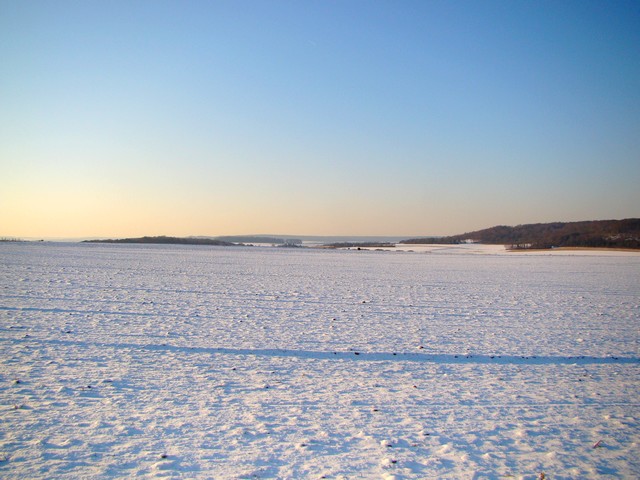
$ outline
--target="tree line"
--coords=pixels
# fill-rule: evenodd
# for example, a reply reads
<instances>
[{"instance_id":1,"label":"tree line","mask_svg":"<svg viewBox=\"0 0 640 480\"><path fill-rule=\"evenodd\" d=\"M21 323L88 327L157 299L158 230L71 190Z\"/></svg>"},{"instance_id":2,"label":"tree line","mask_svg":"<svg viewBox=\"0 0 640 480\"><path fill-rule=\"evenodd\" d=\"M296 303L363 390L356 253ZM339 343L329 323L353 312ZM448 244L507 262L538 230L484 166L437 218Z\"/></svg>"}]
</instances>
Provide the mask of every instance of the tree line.
<instances>
[{"instance_id":1,"label":"tree line","mask_svg":"<svg viewBox=\"0 0 640 480\"><path fill-rule=\"evenodd\" d=\"M439 244L456 244L465 243L470 241L487 244L499 244L521 248L528 248L545 249L559 247L627 248L640 249L640 219L632 218L630 219L571 222L561 222L530 224L514 226L495 226L490 228L453 236L416 238L400 241L404 244L434 243Z\"/></svg>"},{"instance_id":2,"label":"tree line","mask_svg":"<svg viewBox=\"0 0 640 480\"><path fill-rule=\"evenodd\" d=\"M143 236L145 237L133 238L97 240L86 240L85 243L119 243L142 244L174 244L197 245L228 246L232 246L237 245L233 243L215 239L188 237L190 238L163 236Z\"/></svg>"}]
</instances>

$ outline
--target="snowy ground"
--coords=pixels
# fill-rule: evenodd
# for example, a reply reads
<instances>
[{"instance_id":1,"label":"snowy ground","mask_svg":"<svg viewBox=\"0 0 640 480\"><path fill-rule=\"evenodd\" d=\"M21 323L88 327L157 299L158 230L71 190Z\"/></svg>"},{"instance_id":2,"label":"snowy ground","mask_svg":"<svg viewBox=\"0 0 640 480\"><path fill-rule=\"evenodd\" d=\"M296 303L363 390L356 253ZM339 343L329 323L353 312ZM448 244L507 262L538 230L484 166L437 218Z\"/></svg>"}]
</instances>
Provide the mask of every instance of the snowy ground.
<instances>
[{"instance_id":1,"label":"snowy ground","mask_svg":"<svg viewBox=\"0 0 640 480\"><path fill-rule=\"evenodd\" d=\"M479 246L429 247L413 253L260 248L24 243L0 246L0 478L60 479L125 477L158 478L497 478L553 479L640 478L640 254L583 254L577 252L530 255Z\"/></svg>"}]
</instances>

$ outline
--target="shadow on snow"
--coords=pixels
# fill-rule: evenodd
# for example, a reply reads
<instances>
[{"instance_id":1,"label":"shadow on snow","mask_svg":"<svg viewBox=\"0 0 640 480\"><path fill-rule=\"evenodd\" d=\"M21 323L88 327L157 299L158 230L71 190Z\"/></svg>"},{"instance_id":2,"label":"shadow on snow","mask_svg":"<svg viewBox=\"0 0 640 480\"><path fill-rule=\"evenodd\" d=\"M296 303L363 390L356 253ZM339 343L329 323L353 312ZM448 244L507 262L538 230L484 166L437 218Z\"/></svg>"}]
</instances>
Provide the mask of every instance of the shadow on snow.
<instances>
[{"instance_id":1,"label":"shadow on snow","mask_svg":"<svg viewBox=\"0 0 640 480\"><path fill-rule=\"evenodd\" d=\"M23 343L38 343L54 345L156 351L221 355L256 356L324 360L379 362L395 361L400 362L435 363L444 364L494 364L498 365L513 364L535 365L608 364L640 364L640 357L631 357L553 356L497 355L455 354L439 354L404 352L366 352L355 350L342 351L338 350L333 351L281 349L234 348L222 347L193 347L170 345L165 343L161 344L110 343L48 339L39 339L29 337L21 339L14 339L13 341Z\"/></svg>"}]
</instances>

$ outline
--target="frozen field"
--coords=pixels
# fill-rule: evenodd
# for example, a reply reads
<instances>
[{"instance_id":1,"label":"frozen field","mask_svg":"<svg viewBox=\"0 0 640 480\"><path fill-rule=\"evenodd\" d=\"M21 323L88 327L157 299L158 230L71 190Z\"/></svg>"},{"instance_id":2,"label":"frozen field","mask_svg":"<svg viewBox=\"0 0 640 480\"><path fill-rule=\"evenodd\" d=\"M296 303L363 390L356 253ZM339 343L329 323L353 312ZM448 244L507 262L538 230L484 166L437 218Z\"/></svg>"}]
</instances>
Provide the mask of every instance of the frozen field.
<instances>
[{"instance_id":1,"label":"frozen field","mask_svg":"<svg viewBox=\"0 0 640 480\"><path fill-rule=\"evenodd\" d=\"M0 245L0 478L61 479L126 477L155 478L340 478L539 479L620 478L640 478L640 254L590 253L523 254L476 246L427 248L413 253L291 249L24 243Z\"/></svg>"}]
</instances>

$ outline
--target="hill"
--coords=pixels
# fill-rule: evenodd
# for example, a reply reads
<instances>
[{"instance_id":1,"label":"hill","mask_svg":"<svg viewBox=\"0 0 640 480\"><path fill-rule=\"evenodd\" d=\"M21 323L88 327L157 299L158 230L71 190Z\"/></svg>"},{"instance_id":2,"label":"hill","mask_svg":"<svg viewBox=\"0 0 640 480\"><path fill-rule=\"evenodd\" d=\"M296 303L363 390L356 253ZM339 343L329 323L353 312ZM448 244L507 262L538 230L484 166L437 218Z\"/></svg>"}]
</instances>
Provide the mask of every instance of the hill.
<instances>
[{"instance_id":1,"label":"hill","mask_svg":"<svg viewBox=\"0 0 640 480\"><path fill-rule=\"evenodd\" d=\"M400 241L404 244L432 243L441 244L455 244L473 241L488 244L502 244L514 248L539 248L544 249L558 247L576 247L627 248L640 249L640 219L633 219L569 222L562 222L531 224L513 226L498 226L454 236L417 238Z\"/></svg>"}]
</instances>

